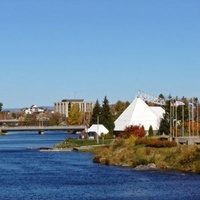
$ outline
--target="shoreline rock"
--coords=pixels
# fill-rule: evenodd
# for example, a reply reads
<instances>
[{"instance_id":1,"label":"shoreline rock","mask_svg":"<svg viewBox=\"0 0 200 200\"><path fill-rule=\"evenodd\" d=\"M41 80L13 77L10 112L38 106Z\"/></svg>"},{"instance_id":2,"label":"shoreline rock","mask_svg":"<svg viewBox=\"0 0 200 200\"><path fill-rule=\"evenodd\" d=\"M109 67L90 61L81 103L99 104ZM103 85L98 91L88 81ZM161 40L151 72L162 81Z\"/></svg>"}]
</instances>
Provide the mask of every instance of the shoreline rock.
<instances>
[{"instance_id":1,"label":"shoreline rock","mask_svg":"<svg viewBox=\"0 0 200 200\"><path fill-rule=\"evenodd\" d=\"M137 171L148 170L157 170L158 169L154 163L150 163L146 165L139 165L136 167L132 169L134 170L139 170Z\"/></svg>"},{"instance_id":2,"label":"shoreline rock","mask_svg":"<svg viewBox=\"0 0 200 200\"><path fill-rule=\"evenodd\" d=\"M55 149L51 148L53 149L40 149L40 152L70 152L74 150L71 148L59 149Z\"/></svg>"}]
</instances>

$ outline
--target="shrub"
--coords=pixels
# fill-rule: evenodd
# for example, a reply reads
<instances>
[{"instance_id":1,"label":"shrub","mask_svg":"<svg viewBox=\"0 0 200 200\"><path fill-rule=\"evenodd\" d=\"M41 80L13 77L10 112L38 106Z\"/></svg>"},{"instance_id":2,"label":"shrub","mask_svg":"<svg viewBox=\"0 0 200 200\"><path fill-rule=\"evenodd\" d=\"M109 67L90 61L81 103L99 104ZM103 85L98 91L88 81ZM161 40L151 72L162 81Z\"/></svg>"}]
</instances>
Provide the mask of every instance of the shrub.
<instances>
[{"instance_id":1,"label":"shrub","mask_svg":"<svg viewBox=\"0 0 200 200\"><path fill-rule=\"evenodd\" d=\"M199 174L200 174L200 161L197 161L195 164L195 172Z\"/></svg>"},{"instance_id":2,"label":"shrub","mask_svg":"<svg viewBox=\"0 0 200 200\"><path fill-rule=\"evenodd\" d=\"M148 163L148 161L146 159L142 158L137 158L135 159L134 159L132 163L132 167L134 168L140 165L147 165Z\"/></svg>"},{"instance_id":3,"label":"shrub","mask_svg":"<svg viewBox=\"0 0 200 200\"><path fill-rule=\"evenodd\" d=\"M197 149L195 153L194 157L196 160L200 160L200 152L198 148Z\"/></svg>"},{"instance_id":4,"label":"shrub","mask_svg":"<svg viewBox=\"0 0 200 200\"><path fill-rule=\"evenodd\" d=\"M113 141L112 146L113 150L115 150L116 149L124 146L124 139L119 137L117 138Z\"/></svg>"},{"instance_id":5,"label":"shrub","mask_svg":"<svg viewBox=\"0 0 200 200\"><path fill-rule=\"evenodd\" d=\"M104 135L104 139L112 139L113 138L112 134L109 133Z\"/></svg>"},{"instance_id":6,"label":"shrub","mask_svg":"<svg viewBox=\"0 0 200 200\"><path fill-rule=\"evenodd\" d=\"M119 137L125 138L126 139L130 137L132 135L134 135L138 137L143 137L145 135L145 131L143 126L137 126L129 125L131 126L127 126L124 131L124 132L119 134Z\"/></svg>"},{"instance_id":7,"label":"shrub","mask_svg":"<svg viewBox=\"0 0 200 200\"><path fill-rule=\"evenodd\" d=\"M136 145L142 145L142 144L146 146L147 147L153 147L157 148L166 147L172 147L177 146L177 143L174 141L163 141L155 139L147 138L138 138L135 142Z\"/></svg>"},{"instance_id":8,"label":"shrub","mask_svg":"<svg viewBox=\"0 0 200 200\"><path fill-rule=\"evenodd\" d=\"M150 125L149 129L148 133L149 131L149 137L152 137L153 135L153 129L151 125Z\"/></svg>"},{"instance_id":9,"label":"shrub","mask_svg":"<svg viewBox=\"0 0 200 200\"><path fill-rule=\"evenodd\" d=\"M151 151L150 148L147 147L146 150L146 155L150 155Z\"/></svg>"},{"instance_id":10,"label":"shrub","mask_svg":"<svg viewBox=\"0 0 200 200\"><path fill-rule=\"evenodd\" d=\"M182 151L182 156L180 160L180 164L184 165L185 164L190 163L195 160L196 147L193 146L189 147L191 146L187 146L185 149L183 146Z\"/></svg>"},{"instance_id":11,"label":"shrub","mask_svg":"<svg viewBox=\"0 0 200 200\"><path fill-rule=\"evenodd\" d=\"M109 159L105 159L105 165L110 165L110 160Z\"/></svg>"},{"instance_id":12,"label":"shrub","mask_svg":"<svg viewBox=\"0 0 200 200\"><path fill-rule=\"evenodd\" d=\"M100 156L96 156L93 158L93 162L96 163L100 163L100 161L102 157Z\"/></svg>"},{"instance_id":13,"label":"shrub","mask_svg":"<svg viewBox=\"0 0 200 200\"><path fill-rule=\"evenodd\" d=\"M104 158L100 156L95 156L97 157L94 157L93 161L94 163L98 163L106 165L110 165L110 160L108 158Z\"/></svg>"}]
</instances>

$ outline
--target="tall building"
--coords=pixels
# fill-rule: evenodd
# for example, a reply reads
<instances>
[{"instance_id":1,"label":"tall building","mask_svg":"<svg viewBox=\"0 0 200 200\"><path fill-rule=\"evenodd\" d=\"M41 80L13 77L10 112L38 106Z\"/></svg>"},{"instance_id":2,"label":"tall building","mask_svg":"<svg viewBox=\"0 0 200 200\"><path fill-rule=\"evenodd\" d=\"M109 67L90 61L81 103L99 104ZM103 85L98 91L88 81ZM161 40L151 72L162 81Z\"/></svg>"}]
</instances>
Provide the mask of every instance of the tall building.
<instances>
[{"instance_id":1,"label":"tall building","mask_svg":"<svg viewBox=\"0 0 200 200\"><path fill-rule=\"evenodd\" d=\"M92 112L94 105L94 103L92 102L84 101L84 99L64 99L60 102L58 102L54 103L54 111L59 113L65 116L66 117L70 116L69 115L69 112L71 108L74 104L78 104L79 106L80 111L86 114L85 115L86 120L89 120L90 116L90 115Z\"/></svg>"}]
</instances>

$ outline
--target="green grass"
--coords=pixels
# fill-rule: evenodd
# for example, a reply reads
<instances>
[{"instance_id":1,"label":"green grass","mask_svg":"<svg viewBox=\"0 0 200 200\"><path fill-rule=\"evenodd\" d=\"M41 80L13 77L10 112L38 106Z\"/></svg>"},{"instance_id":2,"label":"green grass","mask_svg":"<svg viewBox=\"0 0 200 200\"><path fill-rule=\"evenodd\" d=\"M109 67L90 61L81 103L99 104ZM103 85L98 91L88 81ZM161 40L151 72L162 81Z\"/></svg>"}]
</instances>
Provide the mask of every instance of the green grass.
<instances>
[{"instance_id":1,"label":"green grass","mask_svg":"<svg viewBox=\"0 0 200 200\"><path fill-rule=\"evenodd\" d=\"M92 139L77 139L69 138L65 140L55 146L54 148L60 149L69 148L84 146L86 146L97 145L97 141ZM104 144L109 144L114 140L112 139L103 139L105 140L99 139L99 143L98 143L99 145Z\"/></svg>"}]
</instances>

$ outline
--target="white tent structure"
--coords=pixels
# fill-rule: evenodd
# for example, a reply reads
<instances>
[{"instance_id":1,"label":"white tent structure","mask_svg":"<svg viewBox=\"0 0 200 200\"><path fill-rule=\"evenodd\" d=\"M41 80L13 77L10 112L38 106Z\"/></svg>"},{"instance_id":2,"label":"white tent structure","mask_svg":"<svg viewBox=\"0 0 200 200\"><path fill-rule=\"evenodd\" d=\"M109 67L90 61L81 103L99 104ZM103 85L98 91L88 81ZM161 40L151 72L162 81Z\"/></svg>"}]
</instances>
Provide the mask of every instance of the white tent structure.
<instances>
[{"instance_id":1,"label":"white tent structure","mask_svg":"<svg viewBox=\"0 0 200 200\"><path fill-rule=\"evenodd\" d=\"M151 107L146 104L141 98L136 98L115 121L115 127L114 131L117 132L122 132L127 126L134 125L142 125L146 131L148 131L150 126L152 126L153 130L156 131L159 129L160 121L165 111L162 107Z\"/></svg>"},{"instance_id":2,"label":"white tent structure","mask_svg":"<svg viewBox=\"0 0 200 200\"><path fill-rule=\"evenodd\" d=\"M110 131L106 128L105 127L105 126L101 124L93 124L88 130L88 132L94 132L100 136L102 135L100 134L106 134Z\"/></svg>"}]
</instances>

